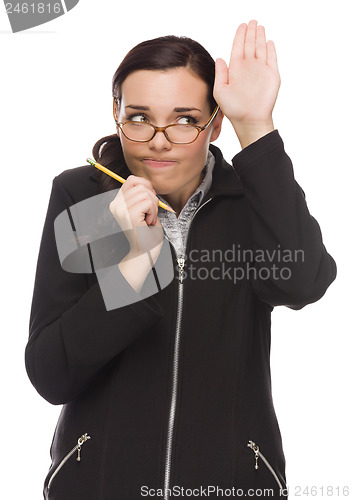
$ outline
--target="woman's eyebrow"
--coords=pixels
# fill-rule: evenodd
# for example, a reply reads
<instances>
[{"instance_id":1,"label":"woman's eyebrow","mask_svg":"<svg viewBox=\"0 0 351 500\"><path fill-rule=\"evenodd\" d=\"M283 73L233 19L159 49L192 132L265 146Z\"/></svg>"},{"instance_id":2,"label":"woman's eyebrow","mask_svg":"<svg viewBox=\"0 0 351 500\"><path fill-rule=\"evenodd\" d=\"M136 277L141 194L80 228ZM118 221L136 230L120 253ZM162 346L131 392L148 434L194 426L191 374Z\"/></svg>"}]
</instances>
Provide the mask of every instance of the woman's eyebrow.
<instances>
[{"instance_id":1,"label":"woman's eyebrow","mask_svg":"<svg viewBox=\"0 0 351 500\"><path fill-rule=\"evenodd\" d=\"M172 111L177 112L186 112L195 110L201 112L201 110L197 108L193 107L177 107ZM138 110L147 111L151 110L150 109L148 106L134 105L128 105L124 107L126 108L130 108Z\"/></svg>"},{"instance_id":2,"label":"woman's eyebrow","mask_svg":"<svg viewBox=\"0 0 351 500\"><path fill-rule=\"evenodd\" d=\"M174 108L174 111L177 112L186 112L195 110L201 112L201 110L197 108L193 107L192 108L186 107L178 107Z\"/></svg>"},{"instance_id":3,"label":"woman's eyebrow","mask_svg":"<svg viewBox=\"0 0 351 500\"><path fill-rule=\"evenodd\" d=\"M134 105L128 105L124 107L126 108L130 108L138 110L145 110L145 111L150 109L150 108L146 106Z\"/></svg>"}]
</instances>

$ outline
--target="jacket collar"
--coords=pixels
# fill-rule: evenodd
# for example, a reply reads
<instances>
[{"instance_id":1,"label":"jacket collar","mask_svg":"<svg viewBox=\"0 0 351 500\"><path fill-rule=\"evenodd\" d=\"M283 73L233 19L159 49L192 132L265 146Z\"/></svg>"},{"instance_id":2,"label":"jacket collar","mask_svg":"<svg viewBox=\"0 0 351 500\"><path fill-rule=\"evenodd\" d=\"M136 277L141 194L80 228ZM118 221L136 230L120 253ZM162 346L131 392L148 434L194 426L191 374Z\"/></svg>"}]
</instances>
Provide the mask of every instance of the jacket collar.
<instances>
[{"instance_id":1,"label":"jacket collar","mask_svg":"<svg viewBox=\"0 0 351 500\"><path fill-rule=\"evenodd\" d=\"M202 201L202 203L208 199L215 196L234 195L240 196L244 194L243 188L238 175L233 166L226 162L219 148L210 143L210 150L213 154L216 160L212 175L212 183L206 195ZM93 170L89 176L89 178L97 182L98 180L97 173L98 175L98 168L91 166ZM131 174L125 164L120 174L124 178Z\"/></svg>"},{"instance_id":2,"label":"jacket collar","mask_svg":"<svg viewBox=\"0 0 351 500\"><path fill-rule=\"evenodd\" d=\"M244 195L243 187L238 175L233 166L226 162L220 149L212 144L210 144L210 151L214 154L216 162L213 172L212 184L205 198L221 195Z\"/></svg>"}]
</instances>

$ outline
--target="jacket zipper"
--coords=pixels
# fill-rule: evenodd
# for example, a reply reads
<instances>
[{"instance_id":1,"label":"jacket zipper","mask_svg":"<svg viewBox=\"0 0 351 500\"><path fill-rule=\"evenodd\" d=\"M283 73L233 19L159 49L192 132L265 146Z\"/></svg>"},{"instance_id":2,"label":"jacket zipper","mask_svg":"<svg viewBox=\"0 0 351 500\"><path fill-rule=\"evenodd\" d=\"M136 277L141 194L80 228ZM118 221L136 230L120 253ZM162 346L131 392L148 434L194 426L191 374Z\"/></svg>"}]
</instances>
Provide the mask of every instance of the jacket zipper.
<instances>
[{"instance_id":1,"label":"jacket zipper","mask_svg":"<svg viewBox=\"0 0 351 500\"><path fill-rule=\"evenodd\" d=\"M81 462L81 448L84 443L89 439L92 438L86 433L84 434L78 438L77 444L61 461L54 472L51 476L47 487L49 489L51 485L52 481L56 475L60 470L66 462L73 454L76 450L77 452L77 456L76 460Z\"/></svg>"},{"instance_id":2,"label":"jacket zipper","mask_svg":"<svg viewBox=\"0 0 351 500\"><path fill-rule=\"evenodd\" d=\"M173 436L174 423L176 408L177 387L178 379L178 365L180 336L180 328L182 316L183 302L183 274L185 263L186 247L191 224L195 216L212 198L210 198L196 210L190 222L184 246L185 255L177 258L179 270L178 303L177 311L176 334L174 347L173 366L172 393L169 415L166 455L165 470L164 493L164 500L168 500L168 495L171 465L171 459ZM175 251L176 256L177 254L176 250L172 244Z\"/></svg>"},{"instance_id":3,"label":"jacket zipper","mask_svg":"<svg viewBox=\"0 0 351 500\"><path fill-rule=\"evenodd\" d=\"M266 458L262 453L259 448L259 447L255 442L251 441L246 445L249 447L254 451L256 463L255 464L255 469L259 468L258 462L258 458L261 458L275 479L277 483L279 486L280 490L284 489L276 473Z\"/></svg>"}]
</instances>

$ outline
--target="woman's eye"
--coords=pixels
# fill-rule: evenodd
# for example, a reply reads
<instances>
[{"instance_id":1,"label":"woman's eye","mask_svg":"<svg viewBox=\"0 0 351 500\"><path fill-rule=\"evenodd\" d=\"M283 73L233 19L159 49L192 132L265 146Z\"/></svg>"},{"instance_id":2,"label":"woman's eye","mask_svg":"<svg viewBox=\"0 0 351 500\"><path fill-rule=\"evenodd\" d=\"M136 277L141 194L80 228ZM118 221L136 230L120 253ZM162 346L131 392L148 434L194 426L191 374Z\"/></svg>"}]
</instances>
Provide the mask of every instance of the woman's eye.
<instances>
[{"instance_id":1,"label":"woman's eye","mask_svg":"<svg viewBox=\"0 0 351 500\"><path fill-rule=\"evenodd\" d=\"M147 117L143 115L134 115L129 117L129 121L132 121L146 123L147 121Z\"/></svg>"},{"instance_id":2,"label":"woman's eye","mask_svg":"<svg viewBox=\"0 0 351 500\"><path fill-rule=\"evenodd\" d=\"M178 124L185 125L195 124L199 121L194 117L190 116L182 116L184 117L180 117L177 121Z\"/></svg>"}]
</instances>

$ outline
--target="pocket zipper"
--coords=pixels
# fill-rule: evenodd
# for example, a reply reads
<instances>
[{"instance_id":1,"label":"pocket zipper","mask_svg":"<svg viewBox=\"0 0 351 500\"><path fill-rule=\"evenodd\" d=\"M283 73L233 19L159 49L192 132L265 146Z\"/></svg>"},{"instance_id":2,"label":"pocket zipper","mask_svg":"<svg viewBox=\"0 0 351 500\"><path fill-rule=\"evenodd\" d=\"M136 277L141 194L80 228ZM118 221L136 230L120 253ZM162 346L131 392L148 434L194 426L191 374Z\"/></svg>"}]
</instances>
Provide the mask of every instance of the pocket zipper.
<instances>
[{"instance_id":1,"label":"pocket zipper","mask_svg":"<svg viewBox=\"0 0 351 500\"><path fill-rule=\"evenodd\" d=\"M259 449L259 447L255 442L251 441L246 445L249 447L254 451L256 463L255 464L255 469L259 469L258 462L258 458L261 458L266 465L268 469L269 469L276 481L279 486L280 490L284 489L281 482L278 477L276 473L266 458Z\"/></svg>"},{"instance_id":2,"label":"pocket zipper","mask_svg":"<svg viewBox=\"0 0 351 500\"><path fill-rule=\"evenodd\" d=\"M47 487L49 489L52 481L56 475L60 470L66 462L73 454L76 450L77 451L77 455L76 459L78 462L81 461L81 448L84 443L89 439L92 438L86 433L79 437L77 443L77 444L61 461L54 472L51 476Z\"/></svg>"}]
</instances>

